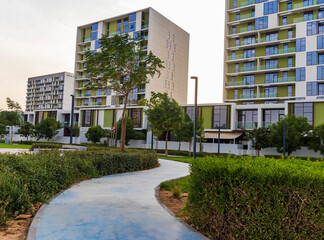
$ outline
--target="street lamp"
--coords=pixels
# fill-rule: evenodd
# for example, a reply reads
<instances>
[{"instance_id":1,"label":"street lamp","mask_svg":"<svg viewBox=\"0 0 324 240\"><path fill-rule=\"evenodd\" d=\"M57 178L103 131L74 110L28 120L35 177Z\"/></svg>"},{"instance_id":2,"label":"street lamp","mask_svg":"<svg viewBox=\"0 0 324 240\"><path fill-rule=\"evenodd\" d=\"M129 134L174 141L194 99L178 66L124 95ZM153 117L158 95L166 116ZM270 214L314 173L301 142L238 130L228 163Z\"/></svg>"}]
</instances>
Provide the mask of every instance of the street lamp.
<instances>
[{"instance_id":1,"label":"street lamp","mask_svg":"<svg viewBox=\"0 0 324 240\"><path fill-rule=\"evenodd\" d=\"M73 125L74 109L74 96L73 94L69 95L72 97L72 101L71 112L71 118L70 133L70 143L72 146L73 140Z\"/></svg>"},{"instance_id":2,"label":"street lamp","mask_svg":"<svg viewBox=\"0 0 324 240\"><path fill-rule=\"evenodd\" d=\"M196 159L196 146L197 138L196 140L197 130L197 111L198 113L197 104L197 99L198 83L198 77L194 76L190 76L192 77L190 78L195 80L195 110L194 127L194 139L193 154L193 158Z\"/></svg>"}]
</instances>

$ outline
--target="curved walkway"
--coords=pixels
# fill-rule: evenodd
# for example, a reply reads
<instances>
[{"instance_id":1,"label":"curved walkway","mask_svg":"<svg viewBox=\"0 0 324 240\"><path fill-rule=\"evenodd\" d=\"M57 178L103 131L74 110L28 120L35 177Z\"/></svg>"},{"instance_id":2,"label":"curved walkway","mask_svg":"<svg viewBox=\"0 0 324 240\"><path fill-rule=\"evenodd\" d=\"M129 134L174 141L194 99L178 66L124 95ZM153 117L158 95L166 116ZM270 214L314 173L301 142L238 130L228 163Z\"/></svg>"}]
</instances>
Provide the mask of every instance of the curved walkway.
<instances>
[{"instance_id":1,"label":"curved walkway","mask_svg":"<svg viewBox=\"0 0 324 240\"><path fill-rule=\"evenodd\" d=\"M186 240L205 239L202 235L193 231L167 212L158 202L155 197L155 187L164 181L184 176L189 174L188 164L164 160L159 160L161 166L157 168L149 170L108 176L82 182L70 188L55 198L46 208L39 211L40 219L36 217L32 225L28 236L28 240L66 239L80 240L133 239L142 239L153 240L157 239L178 240Z\"/></svg>"}]
</instances>

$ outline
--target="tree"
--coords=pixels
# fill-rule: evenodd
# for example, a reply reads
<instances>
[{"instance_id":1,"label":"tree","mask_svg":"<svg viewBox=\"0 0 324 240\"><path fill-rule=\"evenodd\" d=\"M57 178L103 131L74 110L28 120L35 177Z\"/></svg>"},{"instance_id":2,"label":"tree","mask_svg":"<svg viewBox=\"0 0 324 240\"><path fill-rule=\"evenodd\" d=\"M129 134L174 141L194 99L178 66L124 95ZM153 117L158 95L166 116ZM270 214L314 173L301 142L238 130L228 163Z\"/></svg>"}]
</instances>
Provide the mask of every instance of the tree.
<instances>
[{"instance_id":1,"label":"tree","mask_svg":"<svg viewBox=\"0 0 324 240\"><path fill-rule=\"evenodd\" d=\"M32 124L28 122L27 122L25 123L24 123L16 133L22 135L20 136L24 136L27 140L28 141L29 136L32 136L34 132L34 128L33 124Z\"/></svg>"},{"instance_id":2,"label":"tree","mask_svg":"<svg viewBox=\"0 0 324 240\"><path fill-rule=\"evenodd\" d=\"M0 137L2 138L9 133L7 130L7 129L6 125L5 125L1 123L0 124Z\"/></svg>"},{"instance_id":3,"label":"tree","mask_svg":"<svg viewBox=\"0 0 324 240\"><path fill-rule=\"evenodd\" d=\"M197 118L197 131L196 131L198 142L199 140L199 148L200 152L203 152L203 144L202 144L204 141L204 137L205 133L203 125L203 120L204 122L203 118L199 118L198 120Z\"/></svg>"},{"instance_id":4,"label":"tree","mask_svg":"<svg viewBox=\"0 0 324 240\"><path fill-rule=\"evenodd\" d=\"M179 143L179 152L181 147L181 142L187 142L189 143L189 147L188 152L189 150L189 156L190 156L192 140L194 133L194 123L190 118L188 114L186 114L185 113L184 118L179 128L175 129L174 132L176 139Z\"/></svg>"},{"instance_id":5,"label":"tree","mask_svg":"<svg viewBox=\"0 0 324 240\"><path fill-rule=\"evenodd\" d=\"M307 117L297 117L294 115L288 115L281 119L276 123L272 124L270 127L272 133L271 136L271 145L277 148L277 151L281 153L283 152L283 133L284 123L286 123L286 137L285 150L289 156L292 152L301 148L304 144L305 139L311 128L311 125L307 121Z\"/></svg>"},{"instance_id":6,"label":"tree","mask_svg":"<svg viewBox=\"0 0 324 240\"><path fill-rule=\"evenodd\" d=\"M160 133L165 131L165 155L168 156L168 151L167 147L169 132L178 128L179 128L183 118L183 112L181 106L172 98L168 97L167 93L156 93L152 92L151 95L150 101L146 101L146 105L148 106L148 109L144 110L148 120L153 128L154 132Z\"/></svg>"},{"instance_id":7,"label":"tree","mask_svg":"<svg viewBox=\"0 0 324 240\"><path fill-rule=\"evenodd\" d=\"M314 128L312 132L310 132L309 137L309 139L308 148L314 150L315 152L320 151L321 154L324 155L324 124L321 124Z\"/></svg>"},{"instance_id":8,"label":"tree","mask_svg":"<svg viewBox=\"0 0 324 240\"><path fill-rule=\"evenodd\" d=\"M260 128L254 129L250 131L245 131L246 136L246 140L247 139L252 141L252 146L257 152L257 156L259 156L259 154L260 150L271 146L271 135L270 137L271 132L269 128L263 128L264 127Z\"/></svg>"},{"instance_id":9,"label":"tree","mask_svg":"<svg viewBox=\"0 0 324 240\"><path fill-rule=\"evenodd\" d=\"M101 138L105 137L104 136L103 128L99 125L98 126L94 126L90 127L89 128L85 135L88 141L90 141L95 144L98 142L100 142Z\"/></svg>"},{"instance_id":10,"label":"tree","mask_svg":"<svg viewBox=\"0 0 324 240\"><path fill-rule=\"evenodd\" d=\"M145 44L145 40L133 39L127 34L123 35L116 35L110 38L106 35L102 35L100 40L101 50L95 53L88 51L86 53L86 64L91 83L88 87L96 87L112 89L123 97L123 102L122 125L121 132L120 151L123 152L125 148L126 132L126 126L127 122L126 117L126 109L129 96L134 89L141 88L150 81L148 76L152 77L157 73L159 73L159 69L163 68L162 61L150 52L148 55L143 49L143 45ZM98 76L100 76L101 82L97 81Z\"/></svg>"},{"instance_id":11,"label":"tree","mask_svg":"<svg viewBox=\"0 0 324 240\"><path fill-rule=\"evenodd\" d=\"M19 103L12 100L8 97L6 99L7 106L9 110L20 111L22 109Z\"/></svg>"},{"instance_id":12,"label":"tree","mask_svg":"<svg viewBox=\"0 0 324 240\"><path fill-rule=\"evenodd\" d=\"M127 124L126 125L126 133L125 144L128 145L130 139L134 139L136 132L134 129L134 121L129 117L127 117L126 120ZM120 140L121 136L122 123L122 119L119 119L117 123L117 139Z\"/></svg>"},{"instance_id":13,"label":"tree","mask_svg":"<svg viewBox=\"0 0 324 240\"><path fill-rule=\"evenodd\" d=\"M109 148L109 138L110 140L113 136L114 129L103 129L103 137L107 138L107 145Z\"/></svg>"},{"instance_id":14,"label":"tree","mask_svg":"<svg viewBox=\"0 0 324 240\"><path fill-rule=\"evenodd\" d=\"M10 143L14 142L13 141L13 128L14 126L18 126L20 125L22 120L18 111L2 111L0 114L0 123L5 126L10 126L10 134L11 132Z\"/></svg>"},{"instance_id":15,"label":"tree","mask_svg":"<svg viewBox=\"0 0 324 240\"><path fill-rule=\"evenodd\" d=\"M36 137L37 135L37 140L41 139L42 138L47 138L48 140L49 141L52 137L52 141L54 142L54 138L58 133L58 131L61 127L61 123L54 118L53 118L50 117L43 120L38 124L35 127L35 131L34 133Z\"/></svg>"}]
</instances>

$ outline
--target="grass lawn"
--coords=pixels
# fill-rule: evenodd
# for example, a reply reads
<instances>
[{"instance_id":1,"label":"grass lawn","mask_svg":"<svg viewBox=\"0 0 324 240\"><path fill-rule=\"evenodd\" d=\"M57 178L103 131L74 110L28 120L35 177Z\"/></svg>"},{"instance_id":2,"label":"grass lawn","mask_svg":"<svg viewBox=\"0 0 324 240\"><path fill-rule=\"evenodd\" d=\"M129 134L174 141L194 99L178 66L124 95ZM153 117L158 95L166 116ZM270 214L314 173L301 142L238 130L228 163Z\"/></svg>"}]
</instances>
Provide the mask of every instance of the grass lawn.
<instances>
[{"instance_id":1,"label":"grass lawn","mask_svg":"<svg viewBox=\"0 0 324 240\"><path fill-rule=\"evenodd\" d=\"M169 157L171 156L166 157L165 155L159 155L158 153L158 158L161 159L163 159L175 161L187 163L191 163L193 161L193 157L176 156Z\"/></svg>"},{"instance_id":2,"label":"grass lawn","mask_svg":"<svg viewBox=\"0 0 324 240\"><path fill-rule=\"evenodd\" d=\"M17 144L10 144L0 143L0 148L6 148L21 149L30 149L31 147L31 145Z\"/></svg>"},{"instance_id":3,"label":"grass lawn","mask_svg":"<svg viewBox=\"0 0 324 240\"><path fill-rule=\"evenodd\" d=\"M189 188L189 180L190 176L186 176L178 179L175 179L170 181L162 182L160 185L160 189L163 190L174 192L175 191L180 190L180 192L188 192Z\"/></svg>"}]
</instances>

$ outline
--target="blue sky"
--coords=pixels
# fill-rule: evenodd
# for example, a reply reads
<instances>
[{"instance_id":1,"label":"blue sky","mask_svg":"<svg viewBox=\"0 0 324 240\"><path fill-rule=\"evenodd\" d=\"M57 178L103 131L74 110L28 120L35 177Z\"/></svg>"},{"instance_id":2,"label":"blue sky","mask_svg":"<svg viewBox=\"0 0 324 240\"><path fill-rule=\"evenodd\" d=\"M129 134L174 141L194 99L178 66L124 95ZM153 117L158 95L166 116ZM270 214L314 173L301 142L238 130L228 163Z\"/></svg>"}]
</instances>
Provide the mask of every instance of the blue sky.
<instances>
[{"instance_id":1,"label":"blue sky","mask_svg":"<svg viewBox=\"0 0 324 240\"><path fill-rule=\"evenodd\" d=\"M76 27L85 24L147 7L152 7L185 30L190 33L190 50L188 103L193 103L194 89L193 80L189 80L191 75L199 76L199 84L198 103L213 103L222 101L224 26L225 0L204 0L200 1L188 0L165 0L161 1L153 0L91 0L9 0L3 2L0 11L0 79L1 83L0 94L0 108L6 108L6 97L10 97L25 106L27 82L28 77L64 71L74 72L74 67L76 32Z\"/></svg>"}]
</instances>

